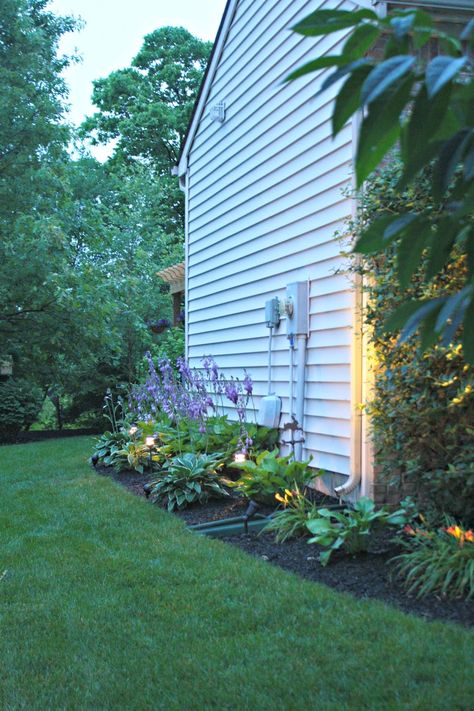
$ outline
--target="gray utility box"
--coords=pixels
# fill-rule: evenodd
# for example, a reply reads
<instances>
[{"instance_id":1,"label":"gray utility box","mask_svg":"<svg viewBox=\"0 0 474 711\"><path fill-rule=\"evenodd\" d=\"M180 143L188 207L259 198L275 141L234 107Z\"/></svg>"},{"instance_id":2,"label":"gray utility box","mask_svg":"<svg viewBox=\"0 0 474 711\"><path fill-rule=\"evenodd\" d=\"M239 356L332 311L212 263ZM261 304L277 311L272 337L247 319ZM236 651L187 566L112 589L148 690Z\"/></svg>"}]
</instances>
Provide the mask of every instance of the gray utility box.
<instances>
[{"instance_id":1,"label":"gray utility box","mask_svg":"<svg viewBox=\"0 0 474 711\"><path fill-rule=\"evenodd\" d=\"M309 288L307 280L293 283L287 285L286 294L286 314L287 312L286 326L287 334L300 335L308 335L309 325Z\"/></svg>"}]
</instances>

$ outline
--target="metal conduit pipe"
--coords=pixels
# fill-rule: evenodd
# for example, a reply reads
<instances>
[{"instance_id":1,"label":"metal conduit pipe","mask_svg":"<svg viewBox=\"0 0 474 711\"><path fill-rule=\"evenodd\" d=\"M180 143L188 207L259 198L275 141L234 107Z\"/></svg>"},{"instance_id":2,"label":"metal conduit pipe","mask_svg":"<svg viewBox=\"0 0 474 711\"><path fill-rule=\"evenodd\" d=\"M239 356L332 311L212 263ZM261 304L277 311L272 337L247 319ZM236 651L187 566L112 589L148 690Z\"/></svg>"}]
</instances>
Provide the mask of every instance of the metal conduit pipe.
<instances>
[{"instance_id":1,"label":"metal conduit pipe","mask_svg":"<svg viewBox=\"0 0 474 711\"><path fill-rule=\"evenodd\" d=\"M300 428L298 435L299 440L304 439L304 414L305 394L306 372L306 349L307 339L306 335L297 335L297 352L296 375L296 399L295 416ZM303 442L299 441L295 444L295 459L302 462Z\"/></svg>"},{"instance_id":2,"label":"metal conduit pipe","mask_svg":"<svg viewBox=\"0 0 474 711\"><path fill-rule=\"evenodd\" d=\"M290 334L289 339L289 412L290 422L294 412L294 338L293 334Z\"/></svg>"}]
</instances>

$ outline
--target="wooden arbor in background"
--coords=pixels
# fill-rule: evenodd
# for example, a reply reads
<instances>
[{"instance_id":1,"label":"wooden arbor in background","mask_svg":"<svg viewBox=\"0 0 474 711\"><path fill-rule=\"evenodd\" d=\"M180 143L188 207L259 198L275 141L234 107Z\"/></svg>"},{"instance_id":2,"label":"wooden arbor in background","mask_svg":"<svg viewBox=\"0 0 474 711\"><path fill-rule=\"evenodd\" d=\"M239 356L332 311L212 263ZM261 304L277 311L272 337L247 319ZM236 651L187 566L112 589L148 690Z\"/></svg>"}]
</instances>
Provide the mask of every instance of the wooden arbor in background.
<instances>
[{"instance_id":1,"label":"wooden arbor in background","mask_svg":"<svg viewBox=\"0 0 474 711\"><path fill-rule=\"evenodd\" d=\"M183 262L171 266L157 273L157 276L170 285L170 290L173 300L173 325L178 325L180 321L180 316L184 295L185 263Z\"/></svg>"}]
</instances>

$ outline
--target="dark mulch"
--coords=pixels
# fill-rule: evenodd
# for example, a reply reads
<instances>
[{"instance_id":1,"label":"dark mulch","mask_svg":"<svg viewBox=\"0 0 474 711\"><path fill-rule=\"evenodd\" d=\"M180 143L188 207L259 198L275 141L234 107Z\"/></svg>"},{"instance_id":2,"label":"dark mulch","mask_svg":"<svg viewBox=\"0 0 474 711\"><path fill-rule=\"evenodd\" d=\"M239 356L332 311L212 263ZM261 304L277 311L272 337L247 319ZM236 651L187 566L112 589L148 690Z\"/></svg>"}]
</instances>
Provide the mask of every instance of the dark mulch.
<instances>
[{"instance_id":1,"label":"dark mulch","mask_svg":"<svg viewBox=\"0 0 474 711\"><path fill-rule=\"evenodd\" d=\"M280 544L275 542L273 534L244 534L224 539L228 543L237 546L246 552L305 578L351 594L361 599L377 599L428 620L450 621L469 627L474 625L474 601L456 600L445 600L433 595L422 599L409 597L399 583L392 578L389 560L400 551L385 532L374 536L368 553L352 557L339 553L333 556L329 565L323 568L318 561L318 554L321 548L315 545L308 545L307 539L299 539ZM211 500L205 505L192 506L176 514L189 525L243 515L248 505L247 500L234 495L227 499ZM95 469L98 473L109 476L137 495L144 496L143 485L151 480L148 474L141 475L134 472L118 474L109 468L102 467ZM262 507L260 513L270 513L270 509Z\"/></svg>"}]
</instances>

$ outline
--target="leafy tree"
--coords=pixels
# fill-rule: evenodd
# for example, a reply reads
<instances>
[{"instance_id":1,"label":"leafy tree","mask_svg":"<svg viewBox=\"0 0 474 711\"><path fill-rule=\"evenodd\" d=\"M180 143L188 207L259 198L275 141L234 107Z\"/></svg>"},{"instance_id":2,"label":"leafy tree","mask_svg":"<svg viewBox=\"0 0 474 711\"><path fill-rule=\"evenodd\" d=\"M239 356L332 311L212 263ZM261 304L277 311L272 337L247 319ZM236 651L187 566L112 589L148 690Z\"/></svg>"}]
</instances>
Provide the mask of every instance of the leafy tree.
<instances>
[{"instance_id":1,"label":"leafy tree","mask_svg":"<svg viewBox=\"0 0 474 711\"><path fill-rule=\"evenodd\" d=\"M422 281L428 286L437 275L445 270L454 248L459 249L466 255L466 270L462 284L455 293L412 300L399 307L385 323L389 331L402 329L401 340L406 341L419 329L423 351L442 337L443 344L451 343L463 323L462 342L466 359L474 364L474 225L472 217L474 209L474 89L472 51L474 47L474 18L457 39L434 27L432 17L421 10L403 10L382 19L369 9L355 11L317 10L292 28L304 36L319 36L354 27L340 55L319 57L292 73L289 80L329 67L335 68L322 84L321 91L343 79L335 103L332 120L333 136L337 135L352 115L363 110L355 166L357 187L362 190L364 182L392 147L400 142L403 170L397 189L400 193L424 171L428 171L435 212L416 212L407 208L390 215L385 214L370 224L356 242L355 251L366 255L382 252L391 244L396 245L398 279L402 288L406 287L427 251L428 258ZM442 54L430 59L428 53L430 40L435 40ZM371 49L383 46L383 57L378 61Z\"/></svg>"},{"instance_id":2,"label":"leafy tree","mask_svg":"<svg viewBox=\"0 0 474 711\"><path fill-rule=\"evenodd\" d=\"M70 135L62 117L67 90L60 73L70 59L57 57L59 38L74 27L74 21L48 13L46 0L0 0L0 105L2 109L0 137L0 356L13 356L14 381L21 384L21 395L34 392L35 409L39 392L53 401L59 425L89 412L100 411L105 388L136 379L145 350L159 347L159 338L152 334L147 323L169 316L172 308L165 288L157 282L156 271L182 259L182 196L170 172L169 150L177 152L209 47L181 29L165 28L149 35L131 71L144 104L136 103L130 134L117 103L115 119L121 135L114 158L103 165L86 155L72 161L66 150ZM24 408L29 417L20 418L12 411L12 424L28 427L34 407ZM154 130L162 132L157 142L149 132L153 116L157 119ZM19 398L9 397L8 403L20 402ZM94 118L101 124L100 113Z\"/></svg>"},{"instance_id":3,"label":"leafy tree","mask_svg":"<svg viewBox=\"0 0 474 711\"><path fill-rule=\"evenodd\" d=\"M69 134L62 122L66 89L61 72L71 59L57 57L58 43L63 34L73 29L76 23L69 18L60 18L47 11L45 0L2 0L0 18L0 107L2 118L0 125L0 356L13 356L15 378L27 378L32 392L36 384L47 387L41 373L48 358L42 348L49 333L48 351L53 350L58 331L57 318L61 302L68 295L63 266L67 263L67 244L62 235L59 213L64 196L63 171L66 158L65 148ZM27 392L26 381L22 381L22 392Z\"/></svg>"},{"instance_id":4,"label":"leafy tree","mask_svg":"<svg viewBox=\"0 0 474 711\"><path fill-rule=\"evenodd\" d=\"M151 164L161 173L169 173L169 168L176 164L212 44L198 39L181 27L163 27L146 36L142 48L132 62L131 67L113 72L107 78L94 81L93 101L99 111L83 123L83 132L93 134L95 143L116 142L114 155L127 162L140 160Z\"/></svg>"},{"instance_id":5,"label":"leafy tree","mask_svg":"<svg viewBox=\"0 0 474 711\"><path fill-rule=\"evenodd\" d=\"M60 74L69 59L56 57L59 38L75 26L69 18L59 18L45 11L46 0L2 0L0 18L0 176L0 323L7 327L30 314L45 311L58 298L58 266L63 248L53 217L61 190L60 167L68 134L64 126L60 125L66 88Z\"/></svg>"}]
</instances>

